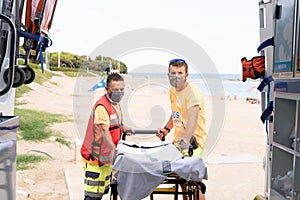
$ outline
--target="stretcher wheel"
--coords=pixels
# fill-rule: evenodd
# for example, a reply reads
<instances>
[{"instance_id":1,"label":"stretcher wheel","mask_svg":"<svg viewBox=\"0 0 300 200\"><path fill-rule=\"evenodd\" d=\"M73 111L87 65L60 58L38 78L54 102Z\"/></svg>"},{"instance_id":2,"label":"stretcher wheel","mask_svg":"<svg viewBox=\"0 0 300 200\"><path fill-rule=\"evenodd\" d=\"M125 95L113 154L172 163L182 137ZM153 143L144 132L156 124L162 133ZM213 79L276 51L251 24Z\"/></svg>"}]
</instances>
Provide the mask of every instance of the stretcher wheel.
<instances>
[{"instance_id":1,"label":"stretcher wheel","mask_svg":"<svg viewBox=\"0 0 300 200\"><path fill-rule=\"evenodd\" d=\"M24 83L25 79L25 73L20 67L16 66L15 69L13 84L12 88L13 87L15 88L19 87ZM3 79L6 84L8 83L9 75L9 69L6 69L3 74Z\"/></svg>"},{"instance_id":2,"label":"stretcher wheel","mask_svg":"<svg viewBox=\"0 0 300 200\"><path fill-rule=\"evenodd\" d=\"M35 72L32 68L28 66L29 67L23 68L23 69L25 73L25 79L24 84L30 84L35 78Z\"/></svg>"}]
</instances>

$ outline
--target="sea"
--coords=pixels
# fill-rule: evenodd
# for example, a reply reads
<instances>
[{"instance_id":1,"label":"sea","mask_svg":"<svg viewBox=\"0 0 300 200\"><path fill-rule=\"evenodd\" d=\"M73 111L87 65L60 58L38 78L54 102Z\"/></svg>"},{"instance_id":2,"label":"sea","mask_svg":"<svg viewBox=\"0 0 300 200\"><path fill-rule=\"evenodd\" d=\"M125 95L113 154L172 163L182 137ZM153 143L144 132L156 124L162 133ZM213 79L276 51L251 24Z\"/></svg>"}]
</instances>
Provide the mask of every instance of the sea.
<instances>
[{"instance_id":1,"label":"sea","mask_svg":"<svg viewBox=\"0 0 300 200\"><path fill-rule=\"evenodd\" d=\"M242 74L195 74L191 73L193 74L189 74L188 80L198 86L202 92L206 95L213 96L223 96L232 98L236 96L238 98L252 98L259 99L261 94L257 89L260 83L260 80L256 80L248 79L244 82L242 82ZM152 78L167 78L167 75L164 73L129 73L128 75L135 77L136 76L142 76Z\"/></svg>"}]
</instances>

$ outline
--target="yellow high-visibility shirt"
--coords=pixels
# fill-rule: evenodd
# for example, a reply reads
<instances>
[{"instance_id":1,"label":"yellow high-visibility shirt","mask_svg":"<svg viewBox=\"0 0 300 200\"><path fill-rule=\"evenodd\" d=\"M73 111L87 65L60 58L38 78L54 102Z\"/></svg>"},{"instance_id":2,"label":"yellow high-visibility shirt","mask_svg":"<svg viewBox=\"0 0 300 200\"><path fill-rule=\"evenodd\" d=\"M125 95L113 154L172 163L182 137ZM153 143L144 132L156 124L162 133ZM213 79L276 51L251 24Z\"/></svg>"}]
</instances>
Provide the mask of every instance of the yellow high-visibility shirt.
<instances>
[{"instance_id":1,"label":"yellow high-visibility shirt","mask_svg":"<svg viewBox=\"0 0 300 200\"><path fill-rule=\"evenodd\" d=\"M97 124L104 124L110 126L110 118L107 111L104 106L100 105L95 109L94 119L94 123ZM112 104L113 109L114 109L117 114L118 120L120 125L122 121L122 117L121 110L119 104L116 105Z\"/></svg>"}]
</instances>

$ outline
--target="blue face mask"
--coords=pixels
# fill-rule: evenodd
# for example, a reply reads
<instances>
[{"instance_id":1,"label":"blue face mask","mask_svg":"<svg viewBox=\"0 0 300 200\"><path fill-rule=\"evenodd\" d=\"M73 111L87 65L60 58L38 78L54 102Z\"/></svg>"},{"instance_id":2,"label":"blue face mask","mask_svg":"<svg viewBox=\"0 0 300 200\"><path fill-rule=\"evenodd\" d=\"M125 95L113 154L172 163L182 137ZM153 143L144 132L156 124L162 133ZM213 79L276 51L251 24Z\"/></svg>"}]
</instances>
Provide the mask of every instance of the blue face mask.
<instances>
[{"instance_id":1,"label":"blue face mask","mask_svg":"<svg viewBox=\"0 0 300 200\"><path fill-rule=\"evenodd\" d=\"M111 103L117 104L119 103L124 95L124 92L112 92L112 91L109 93L108 94L109 99L113 102Z\"/></svg>"}]
</instances>

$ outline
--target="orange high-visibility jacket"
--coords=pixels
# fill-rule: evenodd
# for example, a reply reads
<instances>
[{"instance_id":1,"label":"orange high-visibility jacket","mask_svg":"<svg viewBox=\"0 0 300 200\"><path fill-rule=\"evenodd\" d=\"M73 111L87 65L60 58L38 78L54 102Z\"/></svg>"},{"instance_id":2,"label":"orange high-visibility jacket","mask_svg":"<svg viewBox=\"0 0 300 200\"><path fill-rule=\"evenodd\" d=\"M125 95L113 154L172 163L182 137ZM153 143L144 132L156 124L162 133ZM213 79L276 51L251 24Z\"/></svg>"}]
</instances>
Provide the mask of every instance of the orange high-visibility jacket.
<instances>
[{"instance_id":1,"label":"orange high-visibility jacket","mask_svg":"<svg viewBox=\"0 0 300 200\"><path fill-rule=\"evenodd\" d=\"M104 94L95 104L94 106L88 122L86 133L81 150L81 154L84 159L88 160L92 159L96 159L99 164L108 164L112 162L111 151L107 146L104 139L99 130L97 132L97 124L94 124L94 113L97 106L101 105L105 107L107 111L110 118L110 122L109 131L111 135L113 142L116 146L121 138L122 130L121 124L119 122L118 116L116 112L107 98Z\"/></svg>"}]
</instances>

